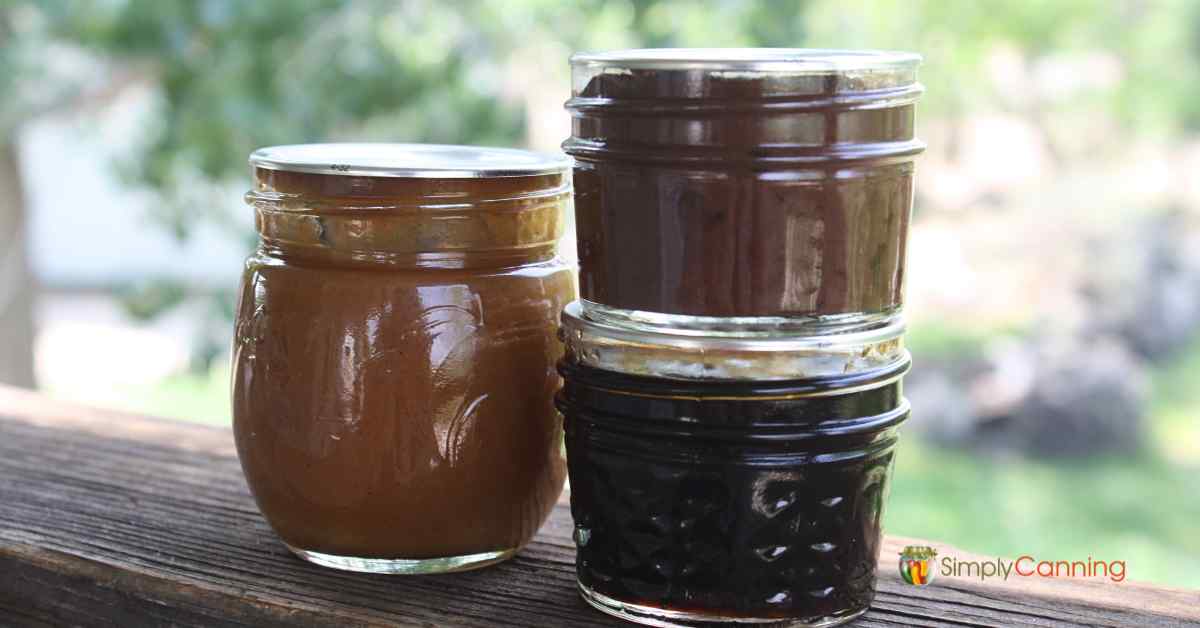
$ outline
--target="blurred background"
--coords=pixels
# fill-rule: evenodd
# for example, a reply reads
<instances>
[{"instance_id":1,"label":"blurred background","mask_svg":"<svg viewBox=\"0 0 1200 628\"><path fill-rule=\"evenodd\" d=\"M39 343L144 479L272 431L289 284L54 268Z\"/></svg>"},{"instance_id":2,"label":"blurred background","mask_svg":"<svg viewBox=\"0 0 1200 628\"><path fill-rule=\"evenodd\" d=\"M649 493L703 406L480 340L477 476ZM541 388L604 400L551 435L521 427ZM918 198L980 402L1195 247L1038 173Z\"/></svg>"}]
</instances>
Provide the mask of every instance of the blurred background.
<instances>
[{"instance_id":1,"label":"blurred background","mask_svg":"<svg viewBox=\"0 0 1200 628\"><path fill-rule=\"evenodd\" d=\"M1200 3L1180 0L895 2L473 1L110 0L90 2L0 1L0 380L74 401L214 424L228 424L228 359L234 286L253 239L251 210L240 199L249 184L246 155L262 145L333 140L362 140L516 145L554 151L567 134L568 56L572 51L651 46L871 47L916 50L925 56L918 134L930 144L921 160L909 263L910 343L917 364L906 385L915 410L901 448L886 524L889 533L938 539L975 552L1063 560L1126 560L1130 579L1200 588Z\"/></svg>"}]
</instances>

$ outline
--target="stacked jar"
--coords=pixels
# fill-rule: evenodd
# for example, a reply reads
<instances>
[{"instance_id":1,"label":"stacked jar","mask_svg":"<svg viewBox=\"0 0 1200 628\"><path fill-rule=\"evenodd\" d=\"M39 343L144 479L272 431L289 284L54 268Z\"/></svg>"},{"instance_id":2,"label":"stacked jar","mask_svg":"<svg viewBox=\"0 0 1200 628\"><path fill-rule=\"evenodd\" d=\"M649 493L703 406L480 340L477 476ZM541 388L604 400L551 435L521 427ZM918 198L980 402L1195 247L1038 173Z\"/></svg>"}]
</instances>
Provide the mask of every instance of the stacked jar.
<instances>
[{"instance_id":1,"label":"stacked jar","mask_svg":"<svg viewBox=\"0 0 1200 628\"><path fill-rule=\"evenodd\" d=\"M865 613L874 593L882 508L892 465L897 428L910 412L899 383L911 361L901 342L905 247L912 202L913 160L923 147L913 132L918 55L905 53L778 49L662 49L573 56L572 136L563 147L573 157L581 298L564 309L562 324L564 386L556 400L565 420L579 587L584 599L601 610L640 623L662 626L728 622L832 625Z\"/></svg>"}]
</instances>

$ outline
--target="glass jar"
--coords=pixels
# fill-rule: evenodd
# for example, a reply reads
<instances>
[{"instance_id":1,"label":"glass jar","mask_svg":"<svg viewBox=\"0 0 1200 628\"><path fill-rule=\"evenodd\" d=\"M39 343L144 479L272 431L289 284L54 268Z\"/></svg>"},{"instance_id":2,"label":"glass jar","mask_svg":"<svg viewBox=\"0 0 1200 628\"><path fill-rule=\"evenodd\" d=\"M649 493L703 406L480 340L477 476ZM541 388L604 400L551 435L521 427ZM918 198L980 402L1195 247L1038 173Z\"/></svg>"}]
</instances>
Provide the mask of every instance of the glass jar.
<instances>
[{"instance_id":1,"label":"glass jar","mask_svg":"<svg viewBox=\"0 0 1200 628\"><path fill-rule=\"evenodd\" d=\"M902 310L906 238L913 197L913 161L924 145L914 137L914 106L923 88L915 81L919 55L896 52L777 49L662 49L583 54L572 56L573 95L566 105L573 117L572 136L562 146L573 158L581 294L588 317L644 327L704 330L713 333L831 333L885 324Z\"/></svg>"},{"instance_id":2,"label":"glass jar","mask_svg":"<svg viewBox=\"0 0 1200 628\"><path fill-rule=\"evenodd\" d=\"M555 255L570 191L566 160L517 150L417 145L329 144L266 148L251 155L255 186L246 199L255 209L260 245L246 263L237 310L232 398L236 444L247 481L265 518L293 552L312 563L348 570L391 573L441 572L482 566L511 556L530 539L556 503L564 480L560 425L553 404L561 347L555 337L558 313L575 293L572 269Z\"/></svg>"},{"instance_id":3,"label":"glass jar","mask_svg":"<svg viewBox=\"0 0 1200 628\"><path fill-rule=\"evenodd\" d=\"M826 626L847 621L867 611L874 595L882 513L892 467L898 427L910 414L900 383L911 361L901 342L901 320L882 328L822 339L730 339L641 331L587 319L579 302L566 306L561 334L568 350L559 367L565 383L556 400L565 419L578 583L583 598L599 610L631 621L657 626L685 626L732 622L796 626Z\"/></svg>"}]
</instances>

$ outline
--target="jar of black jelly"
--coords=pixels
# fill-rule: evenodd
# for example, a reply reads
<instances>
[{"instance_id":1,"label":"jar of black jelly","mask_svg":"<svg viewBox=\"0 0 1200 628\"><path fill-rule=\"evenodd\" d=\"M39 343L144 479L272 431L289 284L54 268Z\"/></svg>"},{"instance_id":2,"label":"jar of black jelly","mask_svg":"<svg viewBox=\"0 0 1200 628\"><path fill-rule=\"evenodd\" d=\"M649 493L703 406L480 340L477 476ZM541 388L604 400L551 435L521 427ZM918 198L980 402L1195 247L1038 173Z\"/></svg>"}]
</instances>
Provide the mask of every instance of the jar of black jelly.
<instances>
[{"instance_id":1,"label":"jar of black jelly","mask_svg":"<svg viewBox=\"0 0 1200 628\"><path fill-rule=\"evenodd\" d=\"M899 427L910 411L900 386L911 360L901 341L903 323L898 319L868 330L816 337L719 337L645 330L587 318L579 301L564 310L562 332L567 352L559 367L565 383L556 400L565 418L579 591L593 607L631 621L658 626L689 626L715 622L742 622L821 627L847 621L867 611L874 593L881 520Z\"/></svg>"}]
</instances>

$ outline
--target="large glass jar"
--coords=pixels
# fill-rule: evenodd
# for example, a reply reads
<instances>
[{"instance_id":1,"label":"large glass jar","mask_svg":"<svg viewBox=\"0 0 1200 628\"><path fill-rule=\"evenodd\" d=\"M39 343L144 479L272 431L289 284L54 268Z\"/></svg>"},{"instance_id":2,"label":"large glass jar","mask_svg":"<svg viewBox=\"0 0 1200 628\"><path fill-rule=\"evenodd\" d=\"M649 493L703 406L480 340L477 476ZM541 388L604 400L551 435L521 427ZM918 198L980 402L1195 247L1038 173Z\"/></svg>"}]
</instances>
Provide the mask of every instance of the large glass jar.
<instances>
[{"instance_id":1,"label":"large glass jar","mask_svg":"<svg viewBox=\"0 0 1200 628\"><path fill-rule=\"evenodd\" d=\"M555 335L559 311L574 295L573 271L555 256L570 192L566 160L516 150L414 145L331 144L266 148L251 155L255 186L246 199L255 209L260 245L246 263L237 313L233 382L234 432L246 479L265 518L296 555L319 564L349 570L395 573L447 571L481 566L507 558L528 541L548 515L561 490L565 475L560 425L551 399L559 381L554 364L562 352Z\"/></svg>"},{"instance_id":2,"label":"large glass jar","mask_svg":"<svg viewBox=\"0 0 1200 628\"><path fill-rule=\"evenodd\" d=\"M581 295L586 316L643 326L723 332L827 333L885 324L902 309L906 237L913 196L913 159L924 147L914 136L914 106L923 88L916 81L917 54L890 52L775 49L662 49L583 54L572 56L573 94L567 105L573 117L572 135L563 146L576 160L574 171Z\"/></svg>"}]
</instances>

